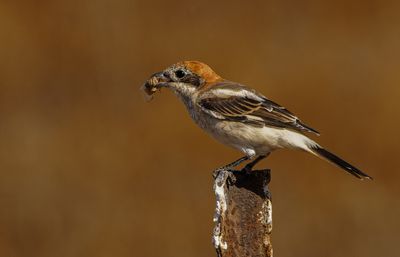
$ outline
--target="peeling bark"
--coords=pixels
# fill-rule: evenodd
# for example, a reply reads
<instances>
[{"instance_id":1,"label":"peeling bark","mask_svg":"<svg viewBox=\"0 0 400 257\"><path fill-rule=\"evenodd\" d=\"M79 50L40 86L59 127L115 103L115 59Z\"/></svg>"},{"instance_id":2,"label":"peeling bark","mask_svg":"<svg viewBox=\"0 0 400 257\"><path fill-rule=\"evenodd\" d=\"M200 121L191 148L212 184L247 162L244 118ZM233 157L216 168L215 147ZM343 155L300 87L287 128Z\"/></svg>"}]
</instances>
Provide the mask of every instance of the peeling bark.
<instances>
[{"instance_id":1,"label":"peeling bark","mask_svg":"<svg viewBox=\"0 0 400 257\"><path fill-rule=\"evenodd\" d=\"M214 187L216 198L216 208L214 218L215 225L213 233L213 243L219 257L241 257L245 256L258 257L272 257L272 246L270 238L272 229L272 211L271 196L268 188L268 184L270 180L270 171L266 170L252 171L248 173L237 171L222 170L218 172L215 178Z\"/></svg>"}]
</instances>

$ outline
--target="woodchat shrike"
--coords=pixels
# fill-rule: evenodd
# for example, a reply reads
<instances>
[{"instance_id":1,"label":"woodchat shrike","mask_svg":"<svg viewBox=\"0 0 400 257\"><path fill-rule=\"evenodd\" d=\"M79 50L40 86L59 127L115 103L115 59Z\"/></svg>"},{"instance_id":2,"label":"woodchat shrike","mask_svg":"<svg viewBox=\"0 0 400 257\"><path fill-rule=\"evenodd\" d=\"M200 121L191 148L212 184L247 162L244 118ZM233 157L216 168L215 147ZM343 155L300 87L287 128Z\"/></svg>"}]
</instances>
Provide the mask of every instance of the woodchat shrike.
<instances>
[{"instance_id":1,"label":"woodchat shrike","mask_svg":"<svg viewBox=\"0 0 400 257\"><path fill-rule=\"evenodd\" d=\"M306 125L294 114L282 106L270 100L256 91L238 83L226 80L219 76L206 64L196 61L183 61L169 67L163 71L153 74L141 88L150 96L162 88L167 88L171 90L181 99L195 123L213 137L224 144L244 152L245 156L221 168L228 169L232 168L247 160L255 159L244 167L250 171L254 165L275 150L280 149L299 149L317 156L334 164L360 179L366 178L371 179L371 177L334 154L325 149L304 134L309 133L319 134L316 130Z\"/></svg>"}]
</instances>

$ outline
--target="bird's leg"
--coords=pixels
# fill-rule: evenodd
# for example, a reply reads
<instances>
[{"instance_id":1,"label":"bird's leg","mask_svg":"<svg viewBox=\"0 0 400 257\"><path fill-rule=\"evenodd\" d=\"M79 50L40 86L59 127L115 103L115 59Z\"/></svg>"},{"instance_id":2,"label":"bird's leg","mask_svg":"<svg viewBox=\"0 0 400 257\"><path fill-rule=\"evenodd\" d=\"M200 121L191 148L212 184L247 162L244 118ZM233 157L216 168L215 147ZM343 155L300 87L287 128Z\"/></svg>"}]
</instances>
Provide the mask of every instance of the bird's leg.
<instances>
[{"instance_id":1,"label":"bird's leg","mask_svg":"<svg viewBox=\"0 0 400 257\"><path fill-rule=\"evenodd\" d=\"M270 153L269 153L265 155L261 155L259 156L251 162L246 165L242 170L243 171L247 173L251 172L253 167L260 161L267 157Z\"/></svg>"},{"instance_id":2,"label":"bird's leg","mask_svg":"<svg viewBox=\"0 0 400 257\"><path fill-rule=\"evenodd\" d=\"M223 170L229 170L237 166L243 162L250 159L250 157L248 156L244 156L239 159L227 165L221 167L217 169L213 172L213 177L215 178L217 177L219 172Z\"/></svg>"},{"instance_id":3,"label":"bird's leg","mask_svg":"<svg viewBox=\"0 0 400 257\"><path fill-rule=\"evenodd\" d=\"M241 163L250 159L250 157L246 155L247 156L244 156L233 162L224 166L220 167L219 170L226 169L231 169L241 164Z\"/></svg>"}]
</instances>

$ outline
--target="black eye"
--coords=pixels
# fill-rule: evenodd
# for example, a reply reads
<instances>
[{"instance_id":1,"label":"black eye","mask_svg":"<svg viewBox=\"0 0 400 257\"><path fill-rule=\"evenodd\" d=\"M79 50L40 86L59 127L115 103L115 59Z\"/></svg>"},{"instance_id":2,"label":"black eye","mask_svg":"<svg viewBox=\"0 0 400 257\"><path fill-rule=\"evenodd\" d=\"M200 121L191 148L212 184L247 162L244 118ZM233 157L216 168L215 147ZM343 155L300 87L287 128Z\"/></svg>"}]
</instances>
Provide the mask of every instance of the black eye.
<instances>
[{"instance_id":1,"label":"black eye","mask_svg":"<svg viewBox=\"0 0 400 257\"><path fill-rule=\"evenodd\" d=\"M175 71L175 74L176 78L180 79L184 77L186 75L185 71L184 71L180 69L179 69Z\"/></svg>"}]
</instances>

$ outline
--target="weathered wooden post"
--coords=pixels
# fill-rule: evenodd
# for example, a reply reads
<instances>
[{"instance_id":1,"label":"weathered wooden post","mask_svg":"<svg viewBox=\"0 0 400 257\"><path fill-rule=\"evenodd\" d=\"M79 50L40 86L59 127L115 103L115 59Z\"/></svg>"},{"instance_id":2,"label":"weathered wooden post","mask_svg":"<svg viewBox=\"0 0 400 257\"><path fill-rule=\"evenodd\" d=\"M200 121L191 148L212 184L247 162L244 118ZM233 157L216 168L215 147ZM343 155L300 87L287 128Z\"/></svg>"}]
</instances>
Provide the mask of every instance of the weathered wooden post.
<instances>
[{"instance_id":1,"label":"weathered wooden post","mask_svg":"<svg viewBox=\"0 0 400 257\"><path fill-rule=\"evenodd\" d=\"M218 257L273 257L271 240L272 222L272 212L271 195L268 189L268 185L270 181L270 170L266 170L252 171L248 173L237 171L223 170L216 174L214 184L214 189L216 197L216 207L214 219L215 225L213 233L213 241Z\"/></svg>"}]
</instances>

